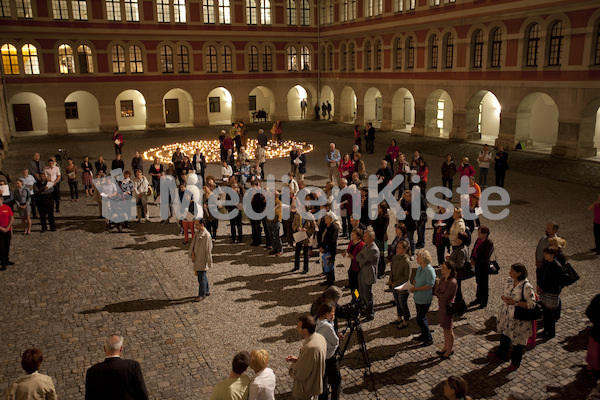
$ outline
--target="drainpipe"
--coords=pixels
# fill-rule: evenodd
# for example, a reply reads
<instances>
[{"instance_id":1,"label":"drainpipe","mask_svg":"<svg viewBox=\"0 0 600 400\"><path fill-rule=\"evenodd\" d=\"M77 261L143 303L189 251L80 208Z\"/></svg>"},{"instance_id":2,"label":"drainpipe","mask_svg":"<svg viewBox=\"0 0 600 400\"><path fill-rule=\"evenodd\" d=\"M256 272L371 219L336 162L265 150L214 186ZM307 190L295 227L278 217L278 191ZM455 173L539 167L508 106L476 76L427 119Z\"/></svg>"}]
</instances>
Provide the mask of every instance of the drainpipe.
<instances>
[{"instance_id":1,"label":"drainpipe","mask_svg":"<svg viewBox=\"0 0 600 400\"><path fill-rule=\"evenodd\" d=\"M321 55L320 48L320 8L318 0L316 3L317 9L317 52L319 59ZM317 104L321 104L320 93L321 95L321 69L319 65L317 65ZM320 60L322 66L325 60Z\"/></svg>"}]
</instances>

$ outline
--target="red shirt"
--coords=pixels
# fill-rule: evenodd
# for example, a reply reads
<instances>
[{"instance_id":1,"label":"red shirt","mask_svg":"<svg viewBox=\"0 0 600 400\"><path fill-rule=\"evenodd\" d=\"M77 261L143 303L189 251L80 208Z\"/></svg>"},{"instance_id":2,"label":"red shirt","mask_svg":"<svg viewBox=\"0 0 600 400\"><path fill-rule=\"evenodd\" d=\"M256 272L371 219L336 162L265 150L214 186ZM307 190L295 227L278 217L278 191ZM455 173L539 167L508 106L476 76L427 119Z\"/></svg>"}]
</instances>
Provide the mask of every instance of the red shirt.
<instances>
[{"instance_id":1,"label":"red shirt","mask_svg":"<svg viewBox=\"0 0 600 400\"><path fill-rule=\"evenodd\" d=\"M10 221L11 216L15 215L14 214L10 207L8 205L4 204L0 207L0 226L6 228L8 225ZM12 230L12 227L9 229Z\"/></svg>"}]
</instances>

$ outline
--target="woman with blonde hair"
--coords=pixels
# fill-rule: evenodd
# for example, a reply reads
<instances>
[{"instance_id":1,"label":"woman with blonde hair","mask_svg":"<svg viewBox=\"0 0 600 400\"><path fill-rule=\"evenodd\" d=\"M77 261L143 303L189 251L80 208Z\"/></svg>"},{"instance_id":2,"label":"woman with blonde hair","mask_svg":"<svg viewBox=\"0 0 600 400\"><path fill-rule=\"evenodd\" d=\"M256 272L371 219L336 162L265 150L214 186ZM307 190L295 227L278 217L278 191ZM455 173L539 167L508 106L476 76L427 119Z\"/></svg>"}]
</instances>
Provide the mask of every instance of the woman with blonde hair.
<instances>
[{"instance_id":1,"label":"woman with blonde hair","mask_svg":"<svg viewBox=\"0 0 600 400\"><path fill-rule=\"evenodd\" d=\"M256 373L249 386L249 393L248 400L273 400L275 399L274 395L276 383L276 378L272 369L267 367L269 358L269 355L267 351L263 349L257 349L250 352L250 367Z\"/></svg>"}]
</instances>

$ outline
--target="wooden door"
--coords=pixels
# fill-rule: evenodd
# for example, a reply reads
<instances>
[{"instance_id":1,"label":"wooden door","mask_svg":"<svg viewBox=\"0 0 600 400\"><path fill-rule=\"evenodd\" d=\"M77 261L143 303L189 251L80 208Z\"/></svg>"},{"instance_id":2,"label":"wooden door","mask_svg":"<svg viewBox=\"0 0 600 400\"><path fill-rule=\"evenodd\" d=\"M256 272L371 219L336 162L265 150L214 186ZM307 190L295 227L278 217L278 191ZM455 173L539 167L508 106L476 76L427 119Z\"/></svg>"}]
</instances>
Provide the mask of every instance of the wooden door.
<instances>
[{"instance_id":1,"label":"wooden door","mask_svg":"<svg viewBox=\"0 0 600 400\"><path fill-rule=\"evenodd\" d=\"M13 113L15 124L15 128L17 132L29 131L33 131L33 127L31 113L29 104L13 104Z\"/></svg>"},{"instance_id":2,"label":"wooden door","mask_svg":"<svg viewBox=\"0 0 600 400\"><path fill-rule=\"evenodd\" d=\"M176 97L175 99L165 99L165 117L166 123L180 123L179 111L178 100Z\"/></svg>"}]
</instances>

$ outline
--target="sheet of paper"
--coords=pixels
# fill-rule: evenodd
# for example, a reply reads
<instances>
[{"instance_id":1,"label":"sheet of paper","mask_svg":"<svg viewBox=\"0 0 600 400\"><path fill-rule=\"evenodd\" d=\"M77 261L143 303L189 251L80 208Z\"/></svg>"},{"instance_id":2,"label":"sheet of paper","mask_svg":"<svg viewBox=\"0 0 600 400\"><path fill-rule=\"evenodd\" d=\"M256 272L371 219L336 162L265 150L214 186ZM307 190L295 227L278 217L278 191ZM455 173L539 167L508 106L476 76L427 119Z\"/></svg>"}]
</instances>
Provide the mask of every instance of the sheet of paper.
<instances>
[{"instance_id":1,"label":"sheet of paper","mask_svg":"<svg viewBox=\"0 0 600 400\"><path fill-rule=\"evenodd\" d=\"M349 268L351 264L352 260L348 257L343 257L341 261L342 265L346 268Z\"/></svg>"},{"instance_id":2,"label":"sheet of paper","mask_svg":"<svg viewBox=\"0 0 600 400\"><path fill-rule=\"evenodd\" d=\"M394 288L397 291L406 291L410 290L413 286L410 282L405 282L405 283Z\"/></svg>"},{"instance_id":3,"label":"sheet of paper","mask_svg":"<svg viewBox=\"0 0 600 400\"><path fill-rule=\"evenodd\" d=\"M308 236L306 233L306 231L299 231L293 234L293 238L295 243L298 243L308 238Z\"/></svg>"},{"instance_id":4,"label":"sheet of paper","mask_svg":"<svg viewBox=\"0 0 600 400\"><path fill-rule=\"evenodd\" d=\"M8 196L10 195L10 191L8 185L0 185L0 189L2 196Z\"/></svg>"}]
</instances>

